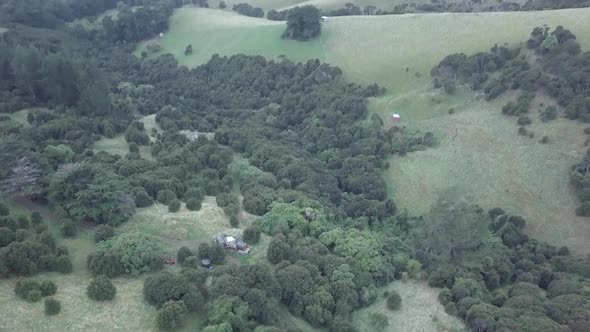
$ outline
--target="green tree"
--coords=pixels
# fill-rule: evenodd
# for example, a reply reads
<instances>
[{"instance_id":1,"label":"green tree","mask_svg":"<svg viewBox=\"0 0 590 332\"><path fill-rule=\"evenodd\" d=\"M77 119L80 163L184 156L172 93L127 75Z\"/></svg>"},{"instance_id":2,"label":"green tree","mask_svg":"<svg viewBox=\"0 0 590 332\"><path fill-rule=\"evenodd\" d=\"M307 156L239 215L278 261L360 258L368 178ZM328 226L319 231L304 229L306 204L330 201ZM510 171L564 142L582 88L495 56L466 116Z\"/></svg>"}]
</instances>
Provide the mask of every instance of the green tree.
<instances>
[{"instance_id":1,"label":"green tree","mask_svg":"<svg viewBox=\"0 0 590 332\"><path fill-rule=\"evenodd\" d=\"M47 281L43 281L40 285L39 288L42 294L42 296L50 296L55 294L57 290L57 287L55 283L51 281L45 280Z\"/></svg>"},{"instance_id":2,"label":"green tree","mask_svg":"<svg viewBox=\"0 0 590 332\"><path fill-rule=\"evenodd\" d=\"M111 279L103 275L101 275L91 280L91 281L87 288L87 296L91 299L98 301L108 301L113 300L116 294L116 288L112 282Z\"/></svg>"},{"instance_id":3,"label":"green tree","mask_svg":"<svg viewBox=\"0 0 590 332\"><path fill-rule=\"evenodd\" d=\"M321 16L320 11L314 6L309 5L307 6L297 7L290 9L287 15L287 27L283 34L283 38L292 39L303 41L314 38L320 35L321 31L321 22L320 24Z\"/></svg>"},{"instance_id":4,"label":"green tree","mask_svg":"<svg viewBox=\"0 0 590 332\"><path fill-rule=\"evenodd\" d=\"M248 329L249 322L248 321L248 315L249 309L247 304L243 301L240 298L226 295L222 295L213 301L208 317L208 321L209 325L229 324L235 330L239 331Z\"/></svg>"},{"instance_id":5,"label":"green tree","mask_svg":"<svg viewBox=\"0 0 590 332\"><path fill-rule=\"evenodd\" d=\"M184 246L180 248L177 253L177 259L180 264L183 264L186 258L187 258L194 255L193 254L191 250L188 247Z\"/></svg>"},{"instance_id":6,"label":"green tree","mask_svg":"<svg viewBox=\"0 0 590 332\"><path fill-rule=\"evenodd\" d=\"M184 317L187 312L187 309L183 301L167 301L163 306L158 313L157 320L158 327L163 330L171 330L182 326Z\"/></svg>"},{"instance_id":7,"label":"green tree","mask_svg":"<svg viewBox=\"0 0 590 332\"><path fill-rule=\"evenodd\" d=\"M252 225L245 228L243 232L243 240L247 242L248 243L255 244L259 242L261 233L259 229L256 226Z\"/></svg>"},{"instance_id":8,"label":"green tree","mask_svg":"<svg viewBox=\"0 0 590 332\"><path fill-rule=\"evenodd\" d=\"M186 199L186 208L189 210L193 211L197 211L201 209L201 200L197 198L193 197L189 197L191 198Z\"/></svg>"},{"instance_id":9,"label":"green tree","mask_svg":"<svg viewBox=\"0 0 590 332\"><path fill-rule=\"evenodd\" d=\"M402 301L401 297L397 292L393 291L388 297L386 302L387 304L387 308L391 310L398 310L401 306Z\"/></svg>"},{"instance_id":10,"label":"green tree","mask_svg":"<svg viewBox=\"0 0 590 332\"><path fill-rule=\"evenodd\" d=\"M61 310L61 302L53 298L46 298L44 302L45 314L49 316L59 314Z\"/></svg>"},{"instance_id":11,"label":"green tree","mask_svg":"<svg viewBox=\"0 0 590 332\"><path fill-rule=\"evenodd\" d=\"M100 241L105 241L114 237L115 233L114 228L109 225L99 225L96 229L96 230L94 234L94 239L95 243L102 242Z\"/></svg>"},{"instance_id":12,"label":"green tree","mask_svg":"<svg viewBox=\"0 0 590 332\"><path fill-rule=\"evenodd\" d=\"M190 288L188 279L183 275L175 275L168 272L161 272L155 275L150 276L145 280L143 288L144 298L150 303L154 305L159 306L169 301L179 301L189 292Z\"/></svg>"},{"instance_id":13,"label":"green tree","mask_svg":"<svg viewBox=\"0 0 590 332\"><path fill-rule=\"evenodd\" d=\"M138 275L144 272L155 271L162 268L164 252L161 244L158 240L143 233L137 232L131 232L129 233L124 233L114 238L100 242L97 246L99 253L109 254L119 259L120 265L127 274Z\"/></svg>"},{"instance_id":14,"label":"green tree","mask_svg":"<svg viewBox=\"0 0 590 332\"><path fill-rule=\"evenodd\" d=\"M60 164L68 163L72 161L74 154L71 148L65 145L61 144L56 146L54 145L48 145L44 150L44 154L48 159L53 168L57 169Z\"/></svg>"},{"instance_id":15,"label":"green tree","mask_svg":"<svg viewBox=\"0 0 590 332\"><path fill-rule=\"evenodd\" d=\"M180 209L181 204L179 200L178 199L174 199L169 203L168 207L168 211L172 213L178 212Z\"/></svg>"}]
</instances>

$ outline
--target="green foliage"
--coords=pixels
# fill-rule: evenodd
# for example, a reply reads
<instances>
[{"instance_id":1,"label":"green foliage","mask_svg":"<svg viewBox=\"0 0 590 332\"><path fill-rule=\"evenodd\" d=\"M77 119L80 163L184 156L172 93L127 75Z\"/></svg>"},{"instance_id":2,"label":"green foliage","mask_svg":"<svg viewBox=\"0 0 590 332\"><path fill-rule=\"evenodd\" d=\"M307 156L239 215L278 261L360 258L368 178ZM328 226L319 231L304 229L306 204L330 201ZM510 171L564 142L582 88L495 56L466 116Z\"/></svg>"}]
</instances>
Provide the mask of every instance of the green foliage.
<instances>
[{"instance_id":1,"label":"green foliage","mask_svg":"<svg viewBox=\"0 0 590 332\"><path fill-rule=\"evenodd\" d=\"M175 193L173 191L165 189L158 192L157 199L161 204L168 205L175 199L177 198Z\"/></svg>"},{"instance_id":2,"label":"green foliage","mask_svg":"<svg viewBox=\"0 0 590 332\"><path fill-rule=\"evenodd\" d=\"M182 297L182 301L185 305L187 309L187 311L191 312L195 312L202 308L206 301L206 300L201 293L196 287L191 287L189 291Z\"/></svg>"},{"instance_id":3,"label":"green foliage","mask_svg":"<svg viewBox=\"0 0 590 332\"><path fill-rule=\"evenodd\" d=\"M57 287L55 283L51 281L47 280L44 280L39 286L39 288L41 292L42 296L50 296L55 294L57 290Z\"/></svg>"},{"instance_id":4,"label":"green foliage","mask_svg":"<svg viewBox=\"0 0 590 332\"><path fill-rule=\"evenodd\" d=\"M22 279L17 282L15 288L15 294L25 300L32 302L36 302L40 300L42 296L41 285L37 282L33 280L29 279Z\"/></svg>"},{"instance_id":5,"label":"green foliage","mask_svg":"<svg viewBox=\"0 0 590 332\"><path fill-rule=\"evenodd\" d=\"M320 24L321 16L320 11L314 6L306 5L308 6L297 7L291 8L287 14L287 27L283 34L283 38L299 40L300 41L305 41L319 36L321 32L321 22Z\"/></svg>"},{"instance_id":6,"label":"green foliage","mask_svg":"<svg viewBox=\"0 0 590 332\"><path fill-rule=\"evenodd\" d=\"M393 291L389 296L386 301L386 305L389 310L397 310L401 308L402 301L401 297L397 292Z\"/></svg>"},{"instance_id":7,"label":"green foliage","mask_svg":"<svg viewBox=\"0 0 590 332\"><path fill-rule=\"evenodd\" d=\"M214 244L201 243L198 248L198 255L199 259L203 259L207 258L210 259L213 264L222 264L225 259L225 253L223 249L220 245Z\"/></svg>"},{"instance_id":8,"label":"green foliage","mask_svg":"<svg viewBox=\"0 0 590 332\"><path fill-rule=\"evenodd\" d=\"M116 288L112 282L111 279L104 275L100 275L91 280L91 281L87 288L87 296L91 299L97 301L109 301L113 300L116 294Z\"/></svg>"},{"instance_id":9,"label":"green foliage","mask_svg":"<svg viewBox=\"0 0 590 332\"><path fill-rule=\"evenodd\" d=\"M55 271L62 273L71 273L73 270L73 266L70 260L67 256L63 255L62 256L58 256L55 261Z\"/></svg>"},{"instance_id":10,"label":"green foliage","mask_svg":"<svg viewBox=\"0 0 590 332\"><path fill-rule=\"evenodd\" d=\"M45 314L49 316L56 315L60 313L61 309L61 302L53 298L46 298L44 302Z\"/></svg>"},{"instance_id":11,"label":"green foliage","mask_svg":"<svg viewBox=\"0 0 590 332\"><path fill-rule=\"evenodd\" d=\"M183 326L183 322L185 314L187 313L187 309L183 301L167 301L163 306L158 313L157 320L158 327L163 330L170 330L178 328Z\"/></svg>"},{"instance_id":12,"label":"green foliage","mask_svg":"<svg viewBox=\"0 0 590 332\"><path fill-rule=\"evenodd\" d=\"M67 238L68 237L74 237L77 233L77 226L75 222L73 220L69 219L64 219L60 228L60 230L63 236Z\"/></svg>"},{"instance_id":13,"label":"green foliage","mask_svg":"<svg viewBox=\"0 0 590 332\"><path fill-rule=\"evenodd\" d=\"M43 222L43 218L39 212L35 211L31 213L31 221L33 224L34 225L38 225L42 223Z\"/></svg>"},{"instance_id":14,"label":"green foliage","mask_svg":"<svg viewBox=\"0 0 590 332\"><path fill-rule=\"evenodd\" d=\"M134 200L135 204L138 208L142 208L151 206L154 202L153 198L142 189L141 190L137 190L134 195Z\"/></svg>"},{"instance_id":15,"label":"green foliage","mask_svg":"<svg viewBox=\"0 0 590 332\"><path fill-rule=\"evenodd\" d=\"M267 251L267 259L273 264L277 264L284 260L288 260L290 255L290 246L286 242L281 239L277 238L273 238L270 242Z\"/></svg>"},{"instance_id":16,"label":"green foliage","mask_svg":"<svg viewBox=\"0 0 590 332\"><path fill-rule=\"evenodd\" d=\"M71 148L65 145L61 144L56 146L52 145L48 145L44 150L44 154L48 159L49 162L55 170L61 164L67 163L71 162L74 156L74 153Z\"/></svg>"},{"instance_id":17,"label":"green foliage","mask_svg":"<svg viewBox=\"0 0 590 332\"><path fill-rule=\"evenodd\" d=\"M90 220L102 224L118 225L128 219L136 209L132 198L127 191L124 181L115 174L100 166L84 163L59 172L54 176L49 189L51 199L62 207L71 218L78 220Z\"/></svg>"},{"instance_id":18,"label":"green foliage","mask_svg":"<svg viewBox=\"0 0 590 332\"><path fill-rule=\"evenodd\" d=\"M194 255L193 254L192 252L188 247L184 246L180 248L177 253L177 257L178 263L183 264L186 258L187 258Z\"/></svg>"},{"instance_id":19,"label":"green foliage","mask_svg":"<svg viewBox=\"0 0 590 332\"><path fill-rule=\"evenodd\" d=\"M243 232L243 240L248 243L255 244L259 242L261 233L257 226L252 225L247 227L246 227Z\"/></svg>"},{"instance_id":20,"label":"green foliage","mask_svg":"<svg viewBox=\"0 0 590 332\"><path fill-rule=\"evenodd\" d=\"M0 216L8 216L10 213L9 209L4 203L0 202Z\"/></svg>"},{"instance_id":21,"label":"green foliage","mask_svg":"<svg viewBox=\"0 0 590 332\"><path fill-rule=\"evenodd\" d=\"M351 229L335 229L321 234L320 241L325 245L333 248L333 253L341 257L356 260L362 270L376 274L382 270L383 260L379 252L381 244L374 234L368 231L361 231L353 228Z\"/></svg>"},{"instance_id":22,"label":"green foliage","mask_svg":"<svg viewBox=\"0 0 590 332\"><path fill-rule=\"evenodd\" d=\"M189 210L193 211L197 211L201 209L201 200L197 198L192 197L187 199L186 200L186 208Z\"/></svg>"},{"instance_id":23,"label":"green foliage","mask_svg":"<svg viewBox=\"0 0 590 332\"><path fill-rule=\"evenodd\" d=\"M160 272L160 273L150 276L144 282L143 290L144 298L150 303L157 306L160 306L169 301L179 301L189 292L190 288L188 279L182 275L175 275L168 272Z\"/></svg>"},{"instance_id":24,"label":"green foliage","mask_svg":"<svg viewBox=\"0 0 590 332\"><path fill-rule=\"evenodd\" d=\"M252 6L247 3L238 3L240 4L235 4L232 8L232 10L242 15L253 17L264 17L264 12L262 8Z\"/></svg>"},{"instance_id":25,"label":"green foliage","mask_svg":"<svg viewBox=\"0 0 590 332\"><path fill-rule=\"evenodd\" d=\"M126 274L137 275L146 272L155 271L161 269L163 265L162 257L164 254L163 249L159 241L142 233L134 232L129 233L124 233L114 238L100 242L97 246L98 252L93 255L89 256L89 268L95 275L104 274L112 277L117 275L122 272L121 267Z\"/></svg>"},{"instance_id":26,"label":"green foliage","mask_svg":"<svg viewBox=\"0 0 590 332\"><path fill-rule=\"evenodd\" d=\"M172 213L178 212L180 209L181 204L179 200L178 199L174 199L169 203L168 207L168 211Z\"/></svg>"},{"instance_id":27,"label":"green foliage","mask_svg":"<svg viewBox=\"0 0 590 332\"><path fill-rule=\"evenodd\" d=\"M102 242L100 241L105 241L114 237L115 233L114 228L108 225L99 225L96 229L94 235L94 239L95 243Z\"/></svg>"},{"instance_id":28,"label":"green foliage","mask_svg":"<svg viewBox=\"0 0 590 332\"><path fill-rule=\"evenodd\" d=\"M223 295L213 301L208 317L208 321L209 325L229 324L234 330L240 330L246 327L248 322L248 315L249 311L246 303L237 297L233 296Z\"/></svg>"}]
</instances>

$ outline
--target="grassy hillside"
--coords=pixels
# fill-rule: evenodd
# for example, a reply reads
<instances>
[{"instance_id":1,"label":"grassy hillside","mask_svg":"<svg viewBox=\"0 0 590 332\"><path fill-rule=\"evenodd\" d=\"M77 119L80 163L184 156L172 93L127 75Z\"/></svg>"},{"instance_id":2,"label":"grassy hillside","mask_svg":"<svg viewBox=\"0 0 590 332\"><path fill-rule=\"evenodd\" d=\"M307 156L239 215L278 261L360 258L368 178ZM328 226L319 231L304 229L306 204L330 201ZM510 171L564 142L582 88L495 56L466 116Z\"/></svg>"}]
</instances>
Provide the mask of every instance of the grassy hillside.
<instances>
[{"instance_id":1,"label":"grassy hillside","mask_svg":"<svg viewBox=\"0 0 590 332\"><path fill-rule=\"evenodd\" d=\"M500 115L501 101L489 103L476 100L473 92L464 92L450 98L433 89L429 72L446 55L458 52L472 53L489 49L494 43L514 45L524 41L535 26L546 24L553 26L562 25L573 31L584 50L590 49L590 9L532 12L406 15L384 16L337 17L324 24L322 36L313 42L301 43L279 39L284 23L245 17L229 12L184 7L173 16L170 30L161 41L164 51L176 54L182 63L191 66L203 63L214 53L224 54L245 53L276 57L282 53L295 60L318 58L342 68L347 79L364 84L376 82L388 88L386 96L371 101L370 109L388 120L392 112L402 114L402 126L432 130L442 140L439 147L392 160L392 167L386 173L391 192L400 206L410 208L413 213L426 213L440 192L452 186L467 192L484 207L503 206L523 215L529 220L529 234L556 244L567 244L577 252L590 253L590 226L586 220L575 216L573 212L576 200L569 187L567 169L584 155L582 125L564 119L548 124L535 123L531 128L538 136L534 139L526 139L517 135L514 120ZM191 42L196 53L184 57L184 48ZM553 141L545 146L536 142L546 134ZM447 113L453 107L457 112L451 116Z\"/></svg>"},{"instance_id":2,"label":"grassy hillside","mask_svg":"<svg viewBox=\"0 0 590 332\"><path fill-rule=\"evenodd\" d=\"M379 290L383 292L388 291L395 291L399 293L402 299L402 305L400 309L396 311L388 310L386 306L386 297L380 296L375 303L368 307L360 310L353 314L353 320L360 332L369 332L377 330L371 323L369 317L370 313L381 313L387 315L389 322L386 332L427 331L453 332L465 330L463 325L459 319L445 313L444 308L438 301L438 294L439 290L431 288L425 283L412 281L404 283L399 281Z\"/></svg>"},{"instance_id":3,"label":"grassy hillside","mask_svg":"<svg viewBox=\"0 0 590 332\"><path fill-rule=\"evenodd\" d=\"M311 58L318 58L323 59L322 43L318 40L306 43L280 39L284 26L284 22L275 22L260 18L253 18L239 15L230 11L225 11L187 7L176 11L171 19L169 32L157 40L166 52L176 55L182 63L192 67L206 62L213 54L230 55L237 53L243 53L251 55L261 55L275 59L281 55L287 55L294 60L305 60ZM193 54L188 56L183 55L188 44L193 44ZM153 41L148 41L140 46L138 53L142 51L146 44Z\"/></svg>"}]
</instances>

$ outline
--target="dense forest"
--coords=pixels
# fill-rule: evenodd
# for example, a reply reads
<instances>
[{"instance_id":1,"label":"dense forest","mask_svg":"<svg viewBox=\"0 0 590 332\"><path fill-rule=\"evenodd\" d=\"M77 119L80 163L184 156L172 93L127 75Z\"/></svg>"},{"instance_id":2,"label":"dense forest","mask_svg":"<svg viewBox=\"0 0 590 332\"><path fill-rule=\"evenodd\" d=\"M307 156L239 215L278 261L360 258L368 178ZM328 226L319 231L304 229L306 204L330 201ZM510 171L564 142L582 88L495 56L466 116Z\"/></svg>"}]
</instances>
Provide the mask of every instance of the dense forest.
<instances>
[{"instance_id":1,"label":"dense forest","mask_svg":"<svg viewBox=\"0 0 590 332\"><path fill-rule=\"evenodd\" d=\"M198 312L206 315L206 331L283 331L279 303L314 326L337 331L355 331L350 313L377 301L380 287L401 278L427 279L431 286L444 288L439 298L448 313L462 318L472 331L586 331L590 318L589 261L569 254L567 247L558 249L525 236L525 220L497 208L487 211L455 194L446 193L429 213L420 217L399 210L389 197L381 173L389 166L386 159L437 145L434 135L395 126L386 130L382 118L367 111L368 98L382 95L386 91L377 85L362 86L345 81L339 68L314 60L298 63L285 59L275 61L259 56L213 56L207 63L192 69L180 66L173 55L135 57L132 53L136 42L154 36L166 29L168 18L179 3L172 1L127 1L119 6L119 16L102 18L101 29L91 31L63 24L75 18L94 15L115 6L112 1L46 2L71 11L52 11L32 1L1 1L3 26L9 26L0 43L0 178L4 195L51 204L62 219L60 229L65 237L75 236L80 224L96 226L96 247L87 259L87 268L94 277L86 292L95 301L113 300L116 290L109 278L147 274L143 289L144 300L158 308L157 325L164 330L180 326L184 316ZM163 247L139 231L115 235L114 229L127 221L139 209L162 203L174 214L182 201L189 210L199 210L205 195L214 196L234 227L241 227L240 208L259 217L243 236L254 244L263 233L270 238L265 260L249 265L226 265L222 248L204 242L198 249L181 247L177 256L182 272L163 272ZM7 206L0 205L0 277L31 276L43 271L72 272L67 250L57 245L39 214L16 219ZM484 61L459 55L460 61L446 59L433 73L449 93L458 84L477 81L484 90L486 70L457 69L468 59L476 64L496 63L495 73L527 73L517 51L496 46ZM535 53L558 86L573 84L571 76L559 76L559 71L584 60L572 34L560 27L551 33L542 28L544 39L554 36L555 44L528 42ZM100 138L124 135L130 149L124 156L94 151L91 146ZM25 127L9 115L31 107ZM147 130L140 118L153 114L160 130ZM584 89L563 89L554 90L557 95L570 92L585 98ZM213 272L201 267L201 259L207 258L218 266ZM317 32L296 26L292 30L310 38ZM399 306L399 298L390 294L391 309ZM18 292L30 297L35 287L23 291L22 282ZM566 98L560 106L567 109L573 102ZM140 151L140 147L148 147L149 155ZM234 163L239 156L248 162Z\"/></svg>"}]
</instances>

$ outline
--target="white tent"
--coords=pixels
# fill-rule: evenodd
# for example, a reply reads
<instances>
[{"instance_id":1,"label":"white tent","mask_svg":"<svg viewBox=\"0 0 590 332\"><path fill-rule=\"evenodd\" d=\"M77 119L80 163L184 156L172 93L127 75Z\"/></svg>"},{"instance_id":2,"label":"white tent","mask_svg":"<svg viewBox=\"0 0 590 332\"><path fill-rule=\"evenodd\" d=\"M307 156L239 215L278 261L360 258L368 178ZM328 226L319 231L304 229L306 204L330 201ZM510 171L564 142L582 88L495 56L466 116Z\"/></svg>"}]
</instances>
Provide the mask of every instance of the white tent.
<instances>
[{"instance_id":1,"label":"white tent","mask_svg":"<svg viewBox=\"0 0 590 332\"><path fill-rule=\"evenodd\" d=\"M392 119L395 122L397 122L401 120L401 116L398 114L393 114Z\"/></svg>"},{"instance_id":2,"label":"white tent","mask_svg":"<svg viewBox=\"0 0 590 332\"><path fill-rule=\"evenodd\" d=\"M321 16L322 21L326 22L327 21L329 20L329 17L327 16Z\"/></svg>"}]
</instances>

